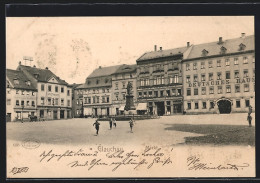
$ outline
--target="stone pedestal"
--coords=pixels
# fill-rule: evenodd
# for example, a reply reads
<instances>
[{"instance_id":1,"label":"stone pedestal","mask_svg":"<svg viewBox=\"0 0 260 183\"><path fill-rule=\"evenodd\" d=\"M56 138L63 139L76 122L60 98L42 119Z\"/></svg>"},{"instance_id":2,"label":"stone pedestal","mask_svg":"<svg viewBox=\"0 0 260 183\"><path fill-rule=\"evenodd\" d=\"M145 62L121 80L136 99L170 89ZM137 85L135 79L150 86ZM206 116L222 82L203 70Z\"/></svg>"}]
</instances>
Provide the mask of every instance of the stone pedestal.
<instances>
[{"instance_id":1,"label":"stone pedestal","mask_svg":"<svg viewBox=\"0 0 260 183\"><path fill-rule=\"evenodd\" d=\"M135 96L131 95L127 95L126 98L126 104L124 110L126 111L131 110L135 110L136 109L134 105L133 97Z\"/></svg>"}]
</instances>

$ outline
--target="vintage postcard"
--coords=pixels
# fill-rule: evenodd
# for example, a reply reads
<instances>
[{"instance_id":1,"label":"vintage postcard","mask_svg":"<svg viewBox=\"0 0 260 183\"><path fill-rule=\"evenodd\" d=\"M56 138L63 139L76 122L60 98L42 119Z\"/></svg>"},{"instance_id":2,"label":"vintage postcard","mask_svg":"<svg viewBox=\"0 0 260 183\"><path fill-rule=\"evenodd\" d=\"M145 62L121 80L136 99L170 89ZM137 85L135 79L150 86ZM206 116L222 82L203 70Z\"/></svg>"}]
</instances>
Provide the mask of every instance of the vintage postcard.
<instances>
[{"instance_id":1,"label":"vintage postcard","mask_svg":"<svg viewBox=\"0 0 260 183\"><path fill-rule=\"evenodd\" d=\"M254 16L184 16L114 17L6 17L6 104L7 178L111 178L152 177L156 178L197 177L255 177L255 47Z\"/></svg>"}]
</instances>

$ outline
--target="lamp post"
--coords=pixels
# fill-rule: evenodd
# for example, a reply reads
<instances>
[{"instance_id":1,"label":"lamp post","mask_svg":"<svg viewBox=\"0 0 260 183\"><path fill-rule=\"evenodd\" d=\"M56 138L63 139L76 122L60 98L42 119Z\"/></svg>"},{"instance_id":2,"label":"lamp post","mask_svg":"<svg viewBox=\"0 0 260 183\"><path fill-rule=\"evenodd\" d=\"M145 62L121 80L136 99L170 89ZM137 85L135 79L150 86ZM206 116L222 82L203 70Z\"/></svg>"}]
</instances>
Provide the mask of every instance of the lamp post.
<instances>
[{"instance_id":1,"label":"lamp post","mask_svg":"<svg viewBox=\"0 0 260 183\"><path fill-rule=\"evenodd\" d=\"M22 110L21 117L21 121L23 124L23 114L24 104L21 104Z\"/></svg>"}]
</instances>

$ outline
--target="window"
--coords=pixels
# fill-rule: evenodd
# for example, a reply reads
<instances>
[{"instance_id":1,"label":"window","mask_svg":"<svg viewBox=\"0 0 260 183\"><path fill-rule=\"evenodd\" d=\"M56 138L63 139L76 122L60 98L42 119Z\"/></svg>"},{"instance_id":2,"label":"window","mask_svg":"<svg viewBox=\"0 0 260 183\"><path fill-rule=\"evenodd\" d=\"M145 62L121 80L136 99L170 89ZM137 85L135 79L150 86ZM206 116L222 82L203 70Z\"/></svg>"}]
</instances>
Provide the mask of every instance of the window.
<instances>
[{"instance_id":1,"label":"window","mask_svg":"<svg viewBox=\"0 0 260 183\"><path fill-rule=\"evenodd\" d=\"M214 88L215 87L211 86L209 92L210 94L214 94Z\"/></svg>"},{"instance_id":2,"label":"window","mask_svg":"<svg viewBox=\"0 0 260 183\"><path fill-rule=\"evenodd\" d=\"M190 76L186 76L186 82L189 83L190 81Z\"/></svg>"},{"instance_id":3,"label":"window","mask_svg":"<svg viewBox=\"0 0 260 183\"><path fill-rule=\"evenodd\" d=\"M127 87L125 87L125 82L122 82L122 87L123 89Z\"/></svg>"},{"instance_id":4,"label":"window","mask_svg":"<svg viewBox=\"0 0 260 183\"><path fill-rule=\"evenodd\" d=\"M231 87L232 86L228 85L226 87L226 93L231 93Z\"/></svg>"},{"instance_id":5,"label":"window","mask_svg":"<svg viewBox=\"0 0 260 183\"><path fill-rule=\"evenodd\" d=\"M107 103L109 103L109 95L107 98Z\"/></svg>"},{"instance_id":6,"label":"window","mask_svg":"<svg viewBox=\"0 0 260 183\"><path fill-rule=\"evenodd\" d=\"M239 71L237 70L235 71L234 72L235 78L239 78Z\"/></svg>"},{"instance_id":7,"label":"window","mask_svg":"<svg viewBox=\"0 0 260 183\"><path fill-rule=\"evenodd\" d=\"M199 109L199 103L197 102L195 102L195 109Z\"/></svg>"},{"instance_id":8,"label":"window","mask_svg":"<svg viewBox=\"0 0 260 183\"><path fill-rule=\"evenodd\" d=\"M21 102L21 106L24 107L24 101L22 100Z\"/></svg>"},{"instance_id":9,"label":"window","mask_svg":"<svg viewBox=\"0 0 260 183\"><path fill-rule=\"evenodd\" d=\"M201 74L201 81L205 81L205 74Z\"/></svg>"},{"instance_id":10,"label":"window","mask_svg":"<svg viewBox=\"0 0 260 183\"><path fill-rule=\"evenodd\" d=\"M244 92L249 92L249 84L244 84Z\"/></svg>"},{"instance_id":11,"label":"window","mask_svg":"<svg viewBox=\"0 0 260 183\"><path fill-rule=\"evenodd\" d=\"M142 92L138 92L139 97L142 97Z\"/></svg>"},{"instance_id":12,"label":"window","mask_svg":"<svg viewBox=\"0 0 260 183\"><path fill-rule=\"evenodd\" d=\"M52 90L52 89L51 85L48 85L48 91L51 92Z\"/></svg>"},{"instance_id":13,"label":"window","mask_svg":"<svg viewBox=\"0 0 260 183\"><path fill-rule=\"evenodd\" d=\"M191 109L191 103L189 101L187 104L187 108L188 110Z\"/></svg>"},{"instance_id":14,"label":"window","mask_svg":"<svg viewBox=\"0 0 260 183\"><path fill-rule=\"evenodd\" d=\"M244 70L244 77L248 77L248 70L246 70L248 69Z\"/></svg>"},{"instance_id":15,"label":"window","mask_svg":"<svg viewBox=\"0 0 260 183\"><path fill-rule=\"evenodd\" d=\"M177 89L177 95L180 96L182 92L181 93L181 89Z\"/></svg>"},{"instance_id":16,"label":"window","mask_svg":"<svg viewBox=\"0 0 260 183\"><path fill-rule=\"evenodd\" d=\"M29 106L30 105L30 101L27 101L27 104L25 105Z\"/></svg>"},{"instance_id":17,"label":"window","mask_svg":"<svg viewBox=\"0 0 260 183\"><path fill-rule=\"evenodd\" d=\"M217 67L221 67L221 60L217 60Z\"/></svg>"},{"instance_id":18,"label":"window","mask_svg":"<svg viewBox=\"0 0 260 183\"><path fill-rule=\"evenodd\" d=\"M19 80L18 79L14 79L14 84L17 85L19 84Z\"/></svg>"},{"instance_id":19,"label":"window","mask_svg":"<svg viewBox=\"0 0 260 183\"><path fill-rule=\"evenodd\" d=\"M88 102L90 105L91 101L91 97L88 98Z\"/></svg>"},{"instance_id":20,"label":"window","mask_svg":"<svg viewBox=\"0 0 260 183\"><path fill-rule=\"evenodd\" d=\"M35 104L35 101L32 101L32 105L34 108Z\"/></svg>"},{"instance_id":21,"label":"window","mask_svg":"<svg viewBox=\"0 0 260 183\"><path fill-rule=\"evenodd\" d=\"M193 63L193 70L197 70L197 63Z\"/></svg>"},{"instance_id":22,"label":"window","mask_svg":"<svg viewBox=\"0 0 260 183\"><path fill-rule=\"evenodd\" d=\"M26 81L26 85L30 86L31 84L31 82L30 81Z\"/></svg>"},{"instance_id":23,"label":"window","mask_svg":"<svg viewBox=\"0 0 260 183\"><path fill-rule=\"evenodd\" d=\"M197 82L198 80L198 76L196 75L194 75L194 82Z\"/></svg>"},{"instance_id":24,"label":"window","mask_svg":"<svg viewBox=\"0 0 260 183\"><path fill-rule=\"evenodd\" d=\"M58 86L55 86L55 92L58 92Z\"/></svg>"},{"instance_id":25,"label":"window","mask_svg":"<svg viewBox=\"0 0 260 183\"><path fill-rule=\"evenodd\" d=\"M31 92L27 91L27 95L30 95L30 93Z\"/></svg>"},{"instance_id":26,"label":"window","mask_svg":"<svg viewBox=\"0 0 260 183\"><path fill-rule=\"evenodd\" d=\"M174 83L178 83L178 75L174 75Z\"/></svg>"},{"instance_id":27,"label":"window","mask_svg":"<svg viewBox=\"0 0 260 183\"><path fill-rule=\"evenodd\" d=\"M98 104L100 100L100 97L98 95L96 99L97 101Z\"/></svg>"},{"instance_id":28,"label":"window","mask_svg":"<svg viewBox=\"0 0 260 183\"><path fill-rule=\"evenodd\" d=\"M32 96L36 95L34 94L36 93L32 92Z\"/></svg>"},{"instance_id":29,"label":"window","mask_svg":"<svg viewBox=\"0 0 260 183\"><path fill-rule=\"evenodd\" d=\"M209 68L212 68L213 67L212 62L213 61L209 61L208 64L209 64Z\"/></svg>"},{"instance_id":30,"label":"window","mask_svg":"<svg viewBox=\"0 0 260 183\"><path fill-rule=\"evenodd\" d=\"M239 93L240 91L240 85L238 84L239 85L235 85L235 93Z\"/></svg>"},{"instance_id":31,"label":"window","mask_svg":"<svg viewBox=\"0 0 260 183\"><path fill-rule=\"evenodd\" d=\"M213 80L213 73L209 73L209 80Z\"/></svg>"},{"instance_id":32,"label":"window","mask_svg":"<svg viewBox=\"0 0 260 183\"><path fill-rule=\"evenodd\" d=\"M67 106L70 106L70 100L67 100Z\"/></svg>"},{"instance_id":33,"label":"window","mask_svg":"<svg viewBox=\"0 0 260 183\"><path fill-rule=\"evenodd\" d=\"M218 94L222 94L222 86L218 86Z\"/></svg>"},{"instance_id":34,"label":"window","mask_svg":"<svg viewBox=\"0 0 260 183\"><path fill-rule=\"evenodd\" d=\"M148 93L150 98L151 96L152 98L152 91L149 91Z\"/></svg>"},{"instance_id":35,"label":"window","mask_svg":"<svg viewBox=\"0 0 260 183\"><path fill-rule=\"evenodd\" d=\"M51 98L48 98L48 105L51 105Z\"/></svg>"},{"instance_id":36,"label":"window","mask_svg":"<svg viewBox=\"0 0 260 183\"><path fill-rule=\"evenodd\" d=\"M187 96L191 96L191 89L189 87L187 90Z\"/></svg>"},{"instance_id":37,"label":"window","mask_svg":"<svg viewBox=\"0 0 260 183\"><path fill-rule=\"evenodd\" d=\"M228 58L227 60L226 58L225 63L226 66L230 66L230 62Z\"/></svg>"},{"instance_id":38,"label":"window","mask_svg":"<svg viewBox=\"0 0 260 183\"><path fill-rule=\"evenodd\" d=\"M217 74L217 80L221 80L222 78L222 74L223 73L219 72Z\"/></svg>"},{"instance_id":39,"label":"window","mask_svg":"<svg viewBox=\"0 0 260 183\"><path fill-rule=\"evenodd\" d=\"M144 97L147 97L147 92L142 93L144 94Z\"/></svg>"},{"instance_id":40,"label":"window","mask_svg":"<svg viewBox=\"0 0 260 183\"><path fill-rule=\"evenodd\" d=\"M58 98L55 98L55 105L58 105Z\"/></svg>"},{"instance_id":41,"label":"window","mask_svg":"<svg viewBox=\"0 0 260 183\"><path fill-rule=\"evenodd\" d=\"M95 98L95 96L93 96L92 99L93 103L96 103ZM105 103L105 99L104 101L101 102Z\"/></svg>"},{"instance_id":42,"label":"window","mask_svg":"<svg viewBox=\"0 0 260 183\"><path fill-rule=\"evenodd\" d=\"M19 90L16 90L16 94L19 94Z\"/></svg>"},{"instance_id":43,"label":"window","mask_svg":"<svg viewBox=\"0 0 260 183\"><path fill-rule=\"evenodd\" d=\"M248 64L248 58L247 57L243 57L243 62L244 64Z\"/></svg>"},{"instance_id":44,"label":"window","mask_svg":"<svg viewBox=\"0 0 260 183\"><path fill-rule=\"evenodd\" d=\"M118 95L118 94L115 95L117 102L119 100ZM140 96L139 95L139 97L140 97Z\"/></svg>"},{"instance_id":45,"label":"window","mask_svg":"<svg viewBox=\"0 0 260 183\"><path fill-rule=\"evenodd\" d=\"M202 95L206 95L206 87L202 87L201 92Z\"/></svg>"},{"instance_id":46,"label":"window","mask_svg":"<svg viewBox=\"0 0 260 183\"><path fill-rule=\"evenodd\" d=\"M167 90L166 93L166 94L169 98L170 94L170 90Z\"/></svg>"},{"instance_id":47,"label":"window","mask_svg":"<svg viewBox=\"0 0 260 183\"><path fill-rule=\"evenodd\" d=\"M61 93L64 93L64 87L61 87Z\"/></svg>"},{"instance_id":48,"label":"window","mask_svg":"<svg viewBox=\"0 0 260 183\"><path fill-rule=\"evenodd\" d=\"M206 103L207 102L202 102L202 108L205 109L207 108Z\"/></svg>"},{"instance_id":49,"label":"window","mask_svg":"<svg viewBox=\"0 0 260 183\"><path fill-rule=\"evenodd\" d=\"M24 90L22 90L21 94L24 95Z\"/></svg>"},{"instance_id":50,"label":"window","mask_svg":"<svg viewBox=\"0 0 260 183\"><path fill-rule=\"evenodd\" d=\"M62 97L61 102L62 107L64 104L64 99Z\"/></svg>"},{"instance_id":51,"label":"window","mask_svg":"<svg viewBox=\"0 0 260 183\"><path fill-rule=\"evenodd\" d=\"M252 56L252 63L255 63L255 56Z\"/></svg>"},{"instance_id":52,"label":"window","mask_svg":"<svg viewBox=\"0 0 260 183\"><path fill-rule=\"evenodd\" d=\"M230 79L230 72L228 71L226 71L226 79Z\"/></svg>"},{"instance_id":53,"label":"window","mask_svg":"<svg viewBox=\"0 0 260 183\"><path fill-rule=\"evenodd\" d=\"M99 80L96 80L96 84L98 85L99 84Z\"/></svg>"},{"instance_id":54,"label":"window","mask_svg":"<svg viewBox=\"0 0 260 183\"><path fill-rule=\"evenodd\" d=\"M240 108L240 100L236 100L236 108Z\"/></svg>"},{"instance_id":55,"label":"window","mask_svg":"<svg viewBox=\"0 0 260 183\"><path fill-rule=\"evenodd\" d=\"M155 98L156 97L158 97L158 91L154 91Z\"/></svg>"},{"instance_id":56,"label":"window","mask_svg":"<svg viewBox=\"0 0 260 183\"><path fill-rule=\"evenodd\" d=\"M11 99L7 99L7 100L6 104L9 105L11 105Z\"/></svg>"},{"instance_id":57,"label":"window","mask_svg":"<svg viewBox=\"0 0 260 183\"><path fill-rule=\"evenodd\" d=\"M164 91L160 91L160 97L163 97L164 95Z\"/></svg>"},{"instance_id":58,"label":"window","mask_svg":"<svg viewBox=\"0 0 260 183\"><path fill-rule=\"evenodd\" d=\"M210 101L210 109L213 109L214 107L214 102L212 101Z\"/></svg>"},{"instance_id":59,"label":"window","mask_svg":"<svg viewBox=\"0 0 260 183\"><path fill-rule=\"evenodd\" d=\"M234 58L234 65L238 65L239 63L238 62L238 58L236 58L238 57Z\"/></svg>"},{"instance_id":60,"label":"window","mask_svg":"<svg viewBox=\"0 0 260 183\"><path fill-rule=\"evenodd\" d=\"M41 104L44 105L44 97L41 97Z\"/></svg>"},{"instance_id":61,"label":"window","mask_svg":"<svg viewBox=\"0 0 260 183\"><path fill-rule=\"evenodd\" d=\"M198 88L194 88L194 95L198 95Z\"/></svg>"},{"instance_id":62,"label":"window","mask_svg":"<svg viewBox=\"0 0 260 183\"><path fill-rule=\"evenodd\" d=\"M248 107L250 106L250 100L249 99L245 99L245 106Z\"/></svg>"},{"instance_id":63,"label":"window","mask_svg":"<svg viewBox=\"0 0 260 183\"><path fill-rule=\"evenodd\" d=\"M16 106L19 106L19 100L16 100Z\"/></svg>"},{"instance_id":64,"label":"window","mask_svg":"<svg viewBox=\"0 0 260 183\"><path fill-rule=\"evenodd\" d=\"M205 62L201 62L201 69L205 69Z\"/></svg>"},{"instance_id":65,"label":"window","mask_svg":"<svg viewBox=\"0 0 260 183\"><path fill-rule=\"evenodd\" d=\"M172 96L176 96L176 90L174 89L172 89Z\"/></svg>"},{"instance_id":66,"label":"window","mask_svg":"<svg viewBox=\"0 0 260 183\"><path fill-rule=\"evenodd\" d=\"M118 83L115 83L115 89L118 90ZM142 79L141 82L141 86L143 86L142 83Z\"/></svg>"},{"instance_id":67,"label":"window","mask_svg":"<svg viewBox=\"0 0 260 183\"><path fill-rule=\"evenodd\" d=\"M186 64L186 71L189 71L190 69L190 64Z\"/></svg>"}]
</instances>

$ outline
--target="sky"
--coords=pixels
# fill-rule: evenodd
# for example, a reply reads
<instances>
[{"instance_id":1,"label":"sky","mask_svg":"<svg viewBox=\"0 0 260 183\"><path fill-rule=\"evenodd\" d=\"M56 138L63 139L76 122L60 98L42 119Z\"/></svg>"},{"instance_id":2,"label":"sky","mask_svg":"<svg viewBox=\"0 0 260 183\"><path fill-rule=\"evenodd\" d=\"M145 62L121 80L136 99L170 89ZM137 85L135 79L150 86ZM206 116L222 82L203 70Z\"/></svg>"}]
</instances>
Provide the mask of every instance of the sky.
<instances>
[{"instance_id":1,"label":"sky","mask_svg":"<svg viewBox=\"0 0 260 183\"><path fill-rule=\"evenodd\" d=\"M87 76L100 66L109 66L123 64L135 64L137 59L146 52L153 51L155 45L163 49L169 49L186 46L187 42L191 44L196 44L217 41L219 37L223 37L223 40L240 37L242 32L248 35L254 35L254 16L205 16L201 17L197 16L184 16L152 17L148 17L6 17L6 67L9 69L16 69L20 60L24 64L43 68L48 67L52 72L70 84L75 83L84 83ZM29 56L33 58L32 63L23 61L23 56Z\"/></svg>"}]
</instances>

